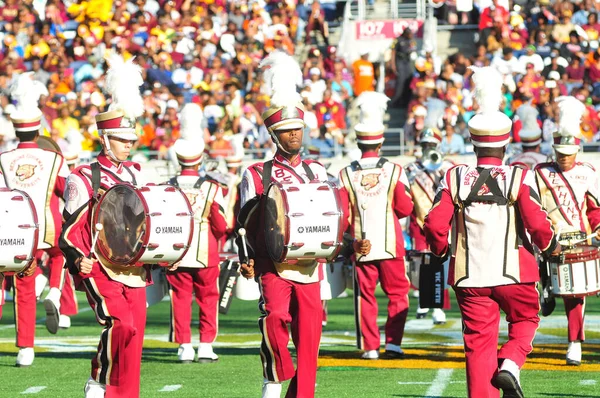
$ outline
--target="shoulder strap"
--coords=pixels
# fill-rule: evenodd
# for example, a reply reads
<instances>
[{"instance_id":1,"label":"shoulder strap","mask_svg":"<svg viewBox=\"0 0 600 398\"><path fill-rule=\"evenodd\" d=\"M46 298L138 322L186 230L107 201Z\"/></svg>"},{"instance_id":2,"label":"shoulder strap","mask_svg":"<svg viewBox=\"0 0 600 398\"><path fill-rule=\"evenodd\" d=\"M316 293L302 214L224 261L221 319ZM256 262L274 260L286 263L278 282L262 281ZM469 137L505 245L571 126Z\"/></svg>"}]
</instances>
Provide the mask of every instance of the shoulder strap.
<instances>
[{"instance_id":1,"label":"shoulder strap","mask_svg":"<svg viewBox=\"0 0 600 398\"><path fill-rule=\"evenodd\" d=\"M200 187L205 180L205 178L201 177L199 177L199 178L194 185L194 189L196 189L200 188Z\"/></svg>"},{"instance_id":2,"label":"shoulder strap","mask_svg":"<svg viewBox=\"0 0 600 398\"><path fill-rule=\"evenodd\" d=\"M359 162L358 161L354 161L352 162L351 162L350 166L354 172L355 171L362 170L362 168Z\"/></svg>"},{"instance_id":3,"label":"shoulder strap","mask_svg":"<svg viewBox=\"0 0 600 398\"><path fill-rule=\"evenodd\" d=\"M177 176L175 176L170 179L169 179L167 183L175 187L179 187L179 185L178 181Z\"/></svg>"},{"instance_id":4,"label":"shoulder strap","mask_svg":"<svg viewBox=\"0 0 600 398\"><path fill-rule=\"evenodd\" d=\"M495 203L502 206L507 204L508 200L504 196L501 191L495 178L491 178L491 168L477 168L477 171L480 173L468 196L463 202L465 207L470 205L475 202ZM492 195L478 195L478 193L484 184L488 187Z\"/></svg>"},{"instance_id":5,"label":"shoulder strap","mask_svg":"<svg viewBox=\"0 0 600 398\"><path fill-rule=\"evenodd\" d=\"M387 162L389 161L385 158L381 157L377 163L376 166L376 168L380 168L384 166L383 165Z\"/></svg>"},{"instance_id":6,"label":"shoulder strap","mask_svg":"<svg viewBox=\"0 0 600 398\"><path fill-rule=\"evenodd\" d=\"M265 194L270 184L273 164L273 160L272 160L265 162L263 166L262 179L263 187L263 191Z\"/></svg>"},{"instance_id":7,"label":"shoulder strap","mask_svg":"<svg viewBox=\"0 0 600 398\"><path fill-rule=\"evenodd\" d=\"M315 180L315 176L309 165L303 161L302 160L302 165L310 181L311 181Z\"/></svg>"},{"instance_id":8,"label":"shoulder strap","mask_svg":"<svg viewBox=\"0 0 600 398\"><path fill-rule=\"evenodd\" d=\"M98 162L94 162L90 164L91 170L91 178L93 194L93 199L97 199L100 186L101 177L100 174L100 165Z\"/></svg>"}]
</instances>

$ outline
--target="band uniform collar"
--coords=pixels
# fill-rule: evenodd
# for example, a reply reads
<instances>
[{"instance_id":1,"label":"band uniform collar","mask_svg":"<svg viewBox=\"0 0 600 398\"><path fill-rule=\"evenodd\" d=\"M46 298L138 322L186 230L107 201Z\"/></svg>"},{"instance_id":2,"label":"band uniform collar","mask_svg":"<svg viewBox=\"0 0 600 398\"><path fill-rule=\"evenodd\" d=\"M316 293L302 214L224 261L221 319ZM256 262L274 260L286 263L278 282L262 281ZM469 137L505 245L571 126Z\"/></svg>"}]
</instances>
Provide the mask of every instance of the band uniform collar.
<instances>
[{"instance_id":1,"label":"band uniform collar","mask_svg":"<svg viewBox=\"0 0 600 398\"><path fill-rule=\"evenodd\" d=\"M292 166L294 168L301 164L302 160L301 161L301 156L297 156L292 164L287 158L286 158L278 152L277 152L273 159L277 161L277 162Z\"/></svg>"},{"instance_id":2,"label":"band uniform collar","mask_svg":"<svg viewBox=\"0 0 600 398\"><path fill-rule=\"evenodd\" d=\"M501 166L502 164L502 159L497 158L493 157L479 157L481 158L477 158L477 166Z\"/></svg>"},{"instance_id":3,"label":"band uniform collar","mask_svg":"<svg viewBox=\"0 0 600 398\"><path fill-rule=\"evenodd\" d=\"M29 141L25 142L19 142L17 148L20 149L26 149L35 148L39 148L39 147L36 142L32 141Z\"/></svg>"},{"instance_id":4,"label":"band uniform collar","mask_svg":"<svg viewBox=\"0 0 600 398\"><path fill-rule=\"evenodd\" d=\"M192 176L199 177L199 173L195 170L189 169L184 169L186 170L182 170L180 175L183 176Z\"/></svg>"},{"instance_id":5,"label":"band uniform collar","mask_svg":"<svg viewBox=\"0 0 600 398\"><path fill-rule=\"evenodd\" d=\"M379 154L375 151L366 151L362 153L361 159L370 158L375 158L379 157Z\"/></svg>"},{"instance_id":6,"label":"band uniform collar","mask_svg":"<svg viewBox=\"0 0 600 398\"><path fill-rule=\"evenodd\" d=\"M97 157L98 162L102 167L117 173L117 174L121 174L123 170L123 163L125 162L120 162L118 166L115 166L109 158L102 151Z\"/></svg>"}]
</instances>

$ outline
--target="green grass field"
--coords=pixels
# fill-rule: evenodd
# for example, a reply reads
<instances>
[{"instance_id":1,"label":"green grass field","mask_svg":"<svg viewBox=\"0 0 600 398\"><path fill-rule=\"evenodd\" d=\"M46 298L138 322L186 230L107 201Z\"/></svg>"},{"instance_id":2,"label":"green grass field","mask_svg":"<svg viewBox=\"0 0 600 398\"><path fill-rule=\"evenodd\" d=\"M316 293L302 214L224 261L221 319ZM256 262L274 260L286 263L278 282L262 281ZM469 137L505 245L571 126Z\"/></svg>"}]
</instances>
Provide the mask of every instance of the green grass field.
<instances>
[{"instance_id":1,"label":"green grass field","mask_svg":"<svg viewBox=\"0 0 600 398\"><path fill-rule=\"evenodd\" d=\"M459 315L453 298L453 309L448 312L449 322L445 325L433 326L430 318L423 320L414 319L415 299L411 299L411 313L403 346L408 356L403 360L361 361L355 348L352 297L334 300L329 303L329 324L324 328L317 384L317 397L466 397L466 388ZM220 317L220 332L215 349L221 360L212 364L179 364L176 357L177 345L167 342L169 327L169 302L162 302L149 308L142 368L142 397L259 397L262 379L258 348L260 338L256 324L258 313L256 302L233 301L229 314ZM89 361L95 349L101 329L85 302L81 301L80 310L84 311L72 319L72 327L50 336L41 320L36 329L36 360L31 368L16 368L12 303L6 304L0 326L0 397L17 397L24 393L42 397L83 397L83 385L89 374ZM600 397L600 300L593 296L588 300L586 321L588 340L584 346L584 365L578 368L564 366L566 346L566 320L560 302L553 316L542 320L534 351L521 376L526 397ZM385 301L380 294L380 317L384 317ZM38 320L45 316L42 305L38 305ZM502 336L506 336L506 325L502 325Z\"/></svg>"}]
</instances>

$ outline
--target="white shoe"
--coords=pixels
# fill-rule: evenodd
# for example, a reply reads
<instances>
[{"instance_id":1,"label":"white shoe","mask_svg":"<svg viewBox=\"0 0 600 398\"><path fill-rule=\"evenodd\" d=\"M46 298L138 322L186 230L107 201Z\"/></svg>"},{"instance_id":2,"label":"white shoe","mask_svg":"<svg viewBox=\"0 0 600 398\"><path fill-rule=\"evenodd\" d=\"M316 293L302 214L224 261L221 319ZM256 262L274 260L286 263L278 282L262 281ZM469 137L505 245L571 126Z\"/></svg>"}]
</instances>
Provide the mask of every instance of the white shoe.
<instances>
[{"instance_id":1,"label":"white shoe","mask_svg":"<svg viewBox=\"0 0 600 398\"><path fill-rule=\"evenodd\" d=\"M34 360L35 356L33 347L23 347L25 348L20 348L17 357L16 362L16 366L19 367L26 367L31 366Z\"/></svg>"},{"instance_id":2,"label":"white shoe","mask_svg":"<svg viewBox=\"0 0 600 398\"><path fill-rule=\"evenodd\" d=\"M198 362L201 363L214 362L218 360L220 358L213 352L212 345L209 343L200 343L198 347Z\"/></svg>"},{"instance_id":3,"label":"white shoe","mask_svg":"<svg viewBox=\"0 0 600 398\"><path fill-rule=\"evenodd\" d=\"M567 365L580 366L582 357L581 341L575 341L573 342L569 342L566 357L566 361Z\"/></svg>"},{"instance_id":4,"label":"white shoe","mask_svg":"<svg viewBox=\"0 0 600 398\"><path fill-rule=\"evenodd\" d=\"M87 381L84 388L85 398L104 398L106 390L106 386L96 381L90 377Z\"/></svg>"},{"instance_id":5,"label":"white shoe","mask_svg":"<svg viewBox=\"0 0 600 398\"><path fill-rule=\"evenodd\" d=\"M35 292L37 300L39 301L44 289L48 283L48 279L45 275L41 274L40 274L35 277Z\"/></svg>"},{"instance_id":6,"label":"white shoe","mask_svg":"<svg viewBox=\"0 0 600 398\"><path fill-rule=\"evenodd\" d=\"M415 298L419 298L420 295L419 290L414 290L412 294L412 297Z\"/></svg>"},{"instance_id":7,"label":"white shoe","mask_svg":"<svg viewBox=\"0 0 600 398\"><path fill-rule=\"evenodd\" d=\"M445 324L446 322L446 315L443 310L439 308L435 308L433 311L432 316L433 323L436 325L441 324Z\"/></svg>"},{"instance_id":8,"label":"white shoe","mask_svg":"<svg viewBox=\"0 0 600 398\"><path fill-rule=\"evenodd\" d=\"M180 344L178 351L178 358L180 362L186 363L190 363L194 361L195 355L195 351L191 343Z\"/></svg>"},{"instance_id":9,"label":"white shoe","mask_svg":"<svg viewBox=\"0 0 600 398\"><path fill-rule=\"evenodd\" d=\"M60 310L60 303L61 291L57 288L51 288L49 292L44 301L44 306L46 313L46 327L48 331L52 334L56 334L58 330L59 326Z\"/></svg>"},{"instance_id":10,"label":"white shoe","mask_svg":"<svg viewBox=\"0 0 600 398\"><path fill-rule=\"evenodd\" d=\"M421 308L420 305L417 309L416 313L416 317L417 319L421 319L425 318L428 312L429 312L429 308Z\"/></svg>"},{"instance_id":11,"label":"white shoe","mask_svg":"<svg viewBox=\"0 0 600 398\"><path fill-rule=\"evenodd\" d=\"M520 370L517 364L513 361L505 358L498 373L494 378L493 385L503 391L503 397L523 397L523 392L520 385Z\"/></svg>"},{"instance_id":12,"label":"white shoe","mask_svg":"<svg viewBox=\"0 0 600 398\"><path fill-rule=\"evenodd\" d=\"M282 389L281 383L275 382L270 382L265 380L263 383L262 392L262 398L280 398Z\"/></svg>"},{"instance_id":13,"label":"white shoe","mask_svg":"<svg viewBox=\"0 0 600 398\"><path fill-rule=\"evenodd\" d=\"M361 357L363 359L371 360L375 360L379 359L379 354L378 350L369 350L362 353Z\"/></svg>"},{"instance_id":14,"label":"white shoe","mask_svg":"<svg viewBox=\"0 0 600 398\"><path fill-rule=\"evenodd\" d=\"M62 315L59 316L59 321L58 325L60 329L67 329L71 327L71 320L69 316L60 314Z\"/></svg>"}]
</instances>

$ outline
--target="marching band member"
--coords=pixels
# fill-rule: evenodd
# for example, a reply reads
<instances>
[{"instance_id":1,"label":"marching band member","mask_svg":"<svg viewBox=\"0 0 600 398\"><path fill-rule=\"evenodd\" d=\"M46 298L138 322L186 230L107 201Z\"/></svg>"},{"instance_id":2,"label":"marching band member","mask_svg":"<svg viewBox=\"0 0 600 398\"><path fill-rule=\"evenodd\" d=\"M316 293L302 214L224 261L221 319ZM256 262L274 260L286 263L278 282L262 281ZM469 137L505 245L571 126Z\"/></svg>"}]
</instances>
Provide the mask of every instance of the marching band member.
<instances>
[{"instance_id":1,"label":"marching band member","mask_svg":"<svg viewBox=\"0 0 600 398\"><path fill-rule=\"evenodd\" d=\"M71 325L71 316L77 315L78 311L78 305L73 278L68 272L65 272L60 299L60 315L58 325L59 329L68 329ZM68 169L72 172L79 164L79 154L74 150L69 152L65 152L64 156ZM61 198L62 209L64 210L64 200Z\"/></svg>"},{"instance_id":2,"label":"marching band member","mask_svg":"<svg viewBox=\"0 0 600 398\"><path fill-rule=\"evenodd\" d=\"M439 149L442 139L441 132L435 127L427 127L417 138L417 142L421 149L421 155L413 162L406 166L406 171L410 185L410 193L414 204L414 208L410 216L409 231L413 244L413 249L419 251L428 251L429 247L422 229L424 224L425 217L432 206L440 182L447 170L455 164L443 159ZM442 324L446 322L446 316L443 310L435 307L432 314L433 324ZM418 319L424 318L430 309L418 306L416 314ZM444 308L449 310L450 298L447 288L444 292ZM413 285L419 281L412 281ZM429 112L428 117L433 113Z\"/></svg>"},{"instance_id":3,"label":"marching band member","mask_svg":"<svg viewBox=\"0 0 600 398\"><path fill-rule=\"evenodd\" d=\"M515 155L508 159L506 163L514 166L521 165L532 171L537 164L545 162L549 159L547 156L541 153L542 131L538 123L538 117L539 113L536 108L527 103L522 105L518 108L516 113L521 124L521 128L518 132L522 147L523 152Z\"/></svg>"},{"instance_id":4,"label":"marching band member","mask_svg":"<svg viewBox=\"0 0 600 398\"><path fill-rule=\"evenodd\" d=\"M453 286L462 315L468 391L469 397L499 397L501 388L505 397L523 397L519 379L520 370L532 348L532 344L539 322L539 307L536 283L539 277L532 242L545 254L558 253L560 249L550 221L540 202L532 173L522 168L502 165L512 121L499 110L502 81L498 72L490 67L479 68L471 67L474 71L475 95L481 111L468 124L477 159L477 168L461 165L450 169L443 179L432 208L425 220L424 231L432 252L441 257L450 256L449 284ZM500 309L505 312L508 323L508 340L498 351ZM453 231L450 246L448 240L451 227Z\"/></svg>"},{"instance_id":5,"label":"marching band member","mask_svg":"<svg viewBox=\"0 0 600 398\"><path fill-rule=\"evenodd\" d=\"M40 148L36 143L41 126L42 112L38 109L39 90L29 74L21 74L11 89L11 94L18 102L16 109L11 115L12 123L19 141L17 148L0 154L0 165L5 184L8 188L21 190L28 193L35 205L39 227L38 251L35 262L41 257L41 250L46 251L50 257L49 266L51 270L50 291L44 303L47 315L46 326L51 333L58 331L60 289L64 278L63 266L64 259L58 245L62 222L59 206L59 199L63 194L68 173L63 156L56 152ZM23 276L14 277L17 341L17 345L20 349L17 358L17 366L30 366L34 359L35 312L36 305L35 276Z\"/></svg>"},{"instance_id":6,"label":"marching band member","mask_svg":"<svg viewBox=\"0 0 600 398\"><path fill-rule=\"evenodd\" d=\"M94 163L77 167L68 178L65 198L64 225L60 243L77 288L84 291L100 325L104 326L98 347L98 351L91 362L91 376L85 384L85 397L139 397L142 346L146 319L146 287L149 281L149 270L139 264L132 264L128 267L112 268L93 257L91 213L100 196L111 187L117 184L140 185L140 165L127 160L133 144L138 138L135 127L135 121L143 112L143 101L138 89L143 83L140 67L130 60L125 63L119 55L112 53L107 60L110 66L106 76L106 89L112 96L112 103L108 111L97 115L96 121L102 144L102 151Z\"/></svg>"},{"instance_id":7,"label":"marching band member","mask_svg":"<svg viewBox=\"0 0 600 398\"><path fill-rule=\"evenodd\" d=\"M195 141L180 139L175 142L174 149L181 168L181 174L168 182L179 187L187 196L193 211L195 224L191 246L176 270L167 272L167 280L170 285L171 309L171 327L170 340L180 344L178 357L181 362L193 362L195 354L191 341L192 296L194 295L199 308L199 330L200 340L198 348L198 362L212 362L218 360L218 356L213 352L212 344L216 338L218 329L219 273L219 258L218 241L225 233L227 227L223 206L223 195L221 187L216 183L208 179L200 177L198 170L203 158L204 144L201 137Z\"/></svg>"},{"instance_id":8,"label":"marching band member","mask_svg":"<svg viewBox=\"0 0 600 398\"><path fill-rule=\"evenodd\" d=\"M321 308L318 263L314 261L305 262L301 265L273 262L267 251L264 233L264 196L271 181L286 182L298 184L307 183L313 180L327 181L326 169L318 162L301 160L300 154L304 126L301 98L296 90L296 82L301 80L301 71L295 60L286 54L276 50L261 62L261 67L271 67L265 71L266 83L272 91L271 106L263 115L267 129L277 147L277 151L272 161L252 165L243 174L240 191L242 208L238 219L248 232L249 260L247 264L241 264L241 274L247 278L255 278L259 284L261 295L259 305L262 315L259 319L259 328L262 334L261 355L264 376L263 397L280 397L282 381L291 379L286 397L314 397L318 352L321 333ZM288 323L290 323L292 338L297 350L297 371L287 346L289 340ZM368 253L368 242L355 242L355 249L360 253Z\"/></svg>"},{"instance_id":9,"label":"marching band member","mask_svg":"<svg viewBox=\"0 0 600 398\"><path fill-rule=\"evenodd\" d=\"M557 98L560 111L559 127L554 137L554 148L556 156L556 161L551 163L541 163L535 168L536 181L539 188L542 203L549 213L550 218L556 229L562 232L595 232L598 240L600 237L600 200L599 181L595 169L589 164L576 161L581 141L580 122L585 109L584 105L577 99L569 96ZM581 364L581 344L585 339L584 324L585 296L580 298L563 298L568 322L568 348L566 356L566 364L577 366ZM555 304L552 298L547 305L551 308L542 308L544 316L550 314Z\"/></svg>"},{"instance_id":10,"label":"marching band member","mask_svg":"<svg viewBox=\"0 0 600 398\"><path fill-rule=\"evenodd\" d=\"M351 212L349 221L353 235L367 237L373 246L368 256L357 253L354 276L355 307L358 349L363 350L362 359L379 359L380 336L377 324L378 307L375 292L378 279L388 298L388 315L385 327L386 341L386 357L397 358L404 355L401 345L409 306L408 295L410 286L403 257L405 253L403 235L399 220L411 214L413 206L409 192L408 181L403 168L378 155L384 138L383 118L389 99L384 94L373 92L364 92L356 99L361 110L361 123L355 126L358 145L363 157L341 170L339 179L341 185L340 196L346 196L349 200Z\"/></svg>"},{"instance_id":11,"label":"marching band member","mask_svg":"<svg viewBox=\"0 0 600 398\"><path fill-rule=\"evenodd\" d=\"M239 187L241 183L241 178L239 171L242 164L242 156L233 155L225 159L227 169L227 173L225 175L225 180L226 188L224 191L225 215L226 215L228 236L233 232L237 215L239 211Z\"/></svg>"}]
</instances>

